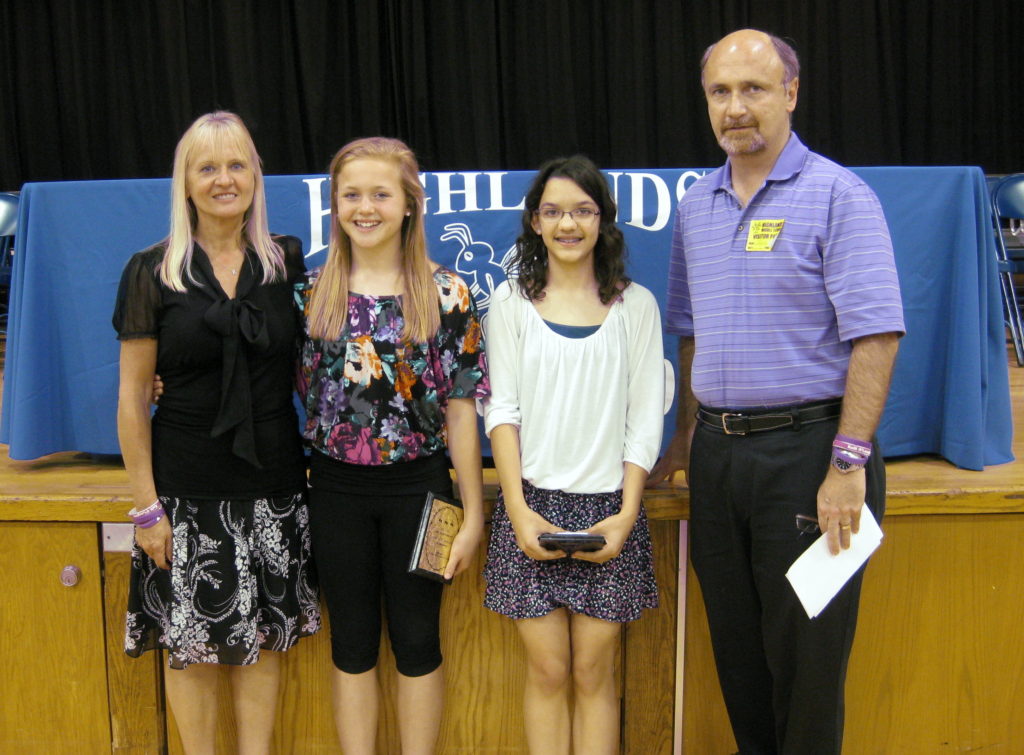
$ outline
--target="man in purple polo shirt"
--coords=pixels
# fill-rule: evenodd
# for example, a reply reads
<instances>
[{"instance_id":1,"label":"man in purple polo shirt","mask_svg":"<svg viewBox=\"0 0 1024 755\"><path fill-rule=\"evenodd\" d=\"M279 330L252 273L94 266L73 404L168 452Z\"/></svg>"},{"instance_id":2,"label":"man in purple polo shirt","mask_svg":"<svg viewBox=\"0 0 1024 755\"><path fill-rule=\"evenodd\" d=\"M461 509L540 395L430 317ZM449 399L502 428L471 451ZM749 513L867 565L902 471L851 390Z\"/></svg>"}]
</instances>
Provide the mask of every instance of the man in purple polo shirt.
<instances>
[{"instance_id":1,"label":"man in purple polo shirt","mask_svg":"<svg viewBox=\"0 0 1024 755\"><path fill-rule=\"evenodd\" d=\"M791 130L790 119L797 102L799 64L791 46L762 32L742 29L725 37L706 51L701 75L712 128L728 158L725 165L690 187L678 208L671 256L667 329L680 336L678 422L668 453L651 472L652 483L684 470L691 490L691 554L704 596L720 683L741 753L840 753L842 739L845 673L855 627L862 573L858 573L818 617L809 620L784 573L822 529L834 554L851 545L865 503L879 519L884 509L884 465L873 438L884 404L904 319L889 234L879 202L871 190L851 172L808 150Z\"/></svg>"}]
</instances>

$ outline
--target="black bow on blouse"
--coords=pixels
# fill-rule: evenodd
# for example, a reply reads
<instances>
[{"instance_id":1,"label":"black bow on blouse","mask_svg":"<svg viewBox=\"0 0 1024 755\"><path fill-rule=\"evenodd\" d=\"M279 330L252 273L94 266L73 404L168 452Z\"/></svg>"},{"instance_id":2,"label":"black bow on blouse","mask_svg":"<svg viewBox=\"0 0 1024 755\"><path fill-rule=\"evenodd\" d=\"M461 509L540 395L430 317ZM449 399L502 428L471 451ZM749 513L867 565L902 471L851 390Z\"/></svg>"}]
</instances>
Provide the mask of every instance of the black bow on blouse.
<instances>
[{"instance_id":1,"label":"black bow on blouse","mask_svg":"<svg viewBox=\"0 0 1024 755\"><path fill-rule=\"evenodd\" d=\"M269 346L269 336L264 311L244 298L256 280L249 252L241 268L235 298L228 299L217 281L206 255L197 248L194 257L207 280L201 289L214 299L204 315L204 323L222 337L222 376L219 408L210 437L217 437L233 430L232 453L261 469L255 442L252 400L246 343L264 352Z\"/></svg>"}]
</instances>

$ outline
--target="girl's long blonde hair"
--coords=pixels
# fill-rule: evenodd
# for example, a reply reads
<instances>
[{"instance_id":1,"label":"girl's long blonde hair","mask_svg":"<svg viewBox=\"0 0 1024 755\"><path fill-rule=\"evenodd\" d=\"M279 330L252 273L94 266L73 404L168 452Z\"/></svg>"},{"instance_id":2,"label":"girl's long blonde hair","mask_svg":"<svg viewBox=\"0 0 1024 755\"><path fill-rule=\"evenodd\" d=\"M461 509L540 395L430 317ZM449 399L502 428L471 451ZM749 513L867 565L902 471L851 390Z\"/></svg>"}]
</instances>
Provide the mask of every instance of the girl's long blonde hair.
<instances>
[{"instance_id":1,"label":"girl's long blonde hair","mask_svg":"<svg viewBox=\"0 0 1024 755\"><path fill-rule=\"evenodd\" d=\"M170 290L185 292L185 276L198 285L191 273L191 263L195 245L194 238L197 221L195 206L187 193L187 172L191 161L198 152L206 147L235 149L242 155L247 155L254 177L254 190L252 204L245 214L242 231L242 243L253 248L261 264L263 272L262 283L268 283L285 278L285 269L282 250L271 238L268 225L263 177L260 159L250 134L241 119L236 114L224 111L216 111L199 117L186 131L180 139L175 152L171 188L172 199L171 206L170 233L166 241L166 250L160 268L160 279Z\"/></svg>"},{"instance_id":2,"label":"girl's long blonde hair","mask_svg":"<svg viewBox=\"0 0 1024 755\"><path fill-rule=\"evenodd\" d=\"M370 137L355 140L342 147L334 157L330 166L331 191L330 210L331 221L327 259L311 290L307 313L309 336L329 340L340 340L347 322L349 283L352 256L350 238L340 227L337 188L340 172L349 161L359 159L377 159L391 162L398 168L408 214L403 222L401 232L401 260L403 283L402 311L404 319L403 340L423 343L435 334L440 324L439 295L433 279L434 264L429 258L426 245L424 214L424 190L419 181L417 160L409 147L397 138Z\"/></svg>"}]
</instances>

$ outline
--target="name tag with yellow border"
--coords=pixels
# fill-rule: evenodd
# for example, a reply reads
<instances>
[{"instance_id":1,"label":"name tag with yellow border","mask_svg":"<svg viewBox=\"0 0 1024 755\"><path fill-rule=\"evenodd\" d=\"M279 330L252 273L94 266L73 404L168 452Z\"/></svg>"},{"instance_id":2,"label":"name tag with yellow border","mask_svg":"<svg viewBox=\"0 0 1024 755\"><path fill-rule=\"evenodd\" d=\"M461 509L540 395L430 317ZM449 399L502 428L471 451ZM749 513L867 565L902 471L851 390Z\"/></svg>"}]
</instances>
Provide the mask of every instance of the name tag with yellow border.
<instances>
[{"instance_id":1,"label":"name tag with yellow border","mask_svg":"<svg viewBox=\"0 0 1024 755\"><path fill-rule=\"evenodd\" d=\"M764 252L771 251L777 238L780 234L785 223L785 219L762 219L760 220L751 220L746 245L746 252Z\"/></svg>"}]
</instances>

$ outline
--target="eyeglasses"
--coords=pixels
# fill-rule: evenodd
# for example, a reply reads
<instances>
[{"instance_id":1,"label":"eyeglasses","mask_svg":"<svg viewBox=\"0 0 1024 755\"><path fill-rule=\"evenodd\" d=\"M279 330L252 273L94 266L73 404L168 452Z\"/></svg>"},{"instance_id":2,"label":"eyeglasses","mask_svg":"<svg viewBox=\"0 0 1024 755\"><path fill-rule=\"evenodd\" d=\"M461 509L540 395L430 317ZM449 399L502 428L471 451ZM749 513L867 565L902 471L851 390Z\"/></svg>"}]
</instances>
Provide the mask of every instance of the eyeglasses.
<instances>
[{"instance_id":1,"label":"eyeglasses","mask_svg":"<svg viewBox=\"0 0 1024 755\"><path fill-rule=\"evenodd\" d=\"M811 534L819 532L820 528L817 519L808 515L797 514L795 517L797 529L802 533Z\"/></svg>"},{"instance_id":2,"label":"eyeglasses","mask_svg":"<svg viewBox=\"0 0 1024 755\"><path fill-rule=\"evenodd\" d=\"M566 211L552 207L546 207L533 212L544 222L556 223L561 221L565 214L569 214L573 221L579 224L585 223L600 215L599 211L592 208L585 207L581 207Z\"/></svg>"}]
</instances>

